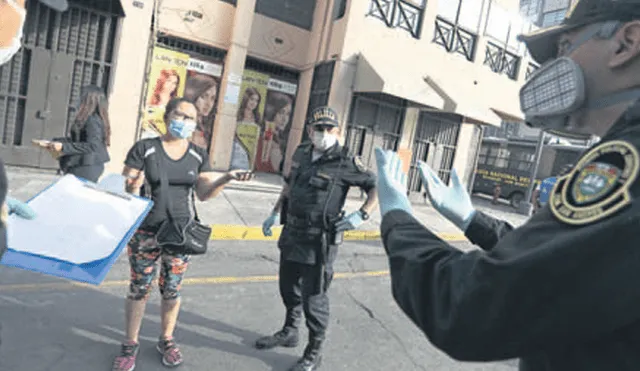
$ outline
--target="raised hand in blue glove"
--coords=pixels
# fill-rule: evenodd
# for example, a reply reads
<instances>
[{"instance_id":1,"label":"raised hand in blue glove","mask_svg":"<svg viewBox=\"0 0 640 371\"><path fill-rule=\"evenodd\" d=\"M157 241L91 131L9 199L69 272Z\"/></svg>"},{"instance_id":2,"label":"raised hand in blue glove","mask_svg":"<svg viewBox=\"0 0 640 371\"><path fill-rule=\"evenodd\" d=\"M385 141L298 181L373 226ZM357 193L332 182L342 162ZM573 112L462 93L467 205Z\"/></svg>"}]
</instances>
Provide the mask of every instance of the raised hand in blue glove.
<instances>
[{"instance_id":1,"label":"raised hand in blue glove","mask_svg":"<svg viewBox=\"0 0 640 371\"><path fill-rule=\"evenodd\" d=\"M262 227L263 235L266 236L272 236L272 231L271 229L273 225L277 222L278 222L279 217L279 213L275 212L273 212L263 223Z\"/></svg>"},{"instance_id":2,"label":"raised hand in blue glove","mask_svg":"<svg viewBox=\"0 0 640 371\"><path fill-rule=\"evenodd\" d=\"M6 202L9 214L15 214L21 218L31 220L35 218L36 214L31 207L24 203L16 199L11 197L7 197Z\"/></svg>"},{"instance_id":3,"label":"raised hand in blue glove","mask_svg":"<svg viewBox=\"0 0 640 371\"><path fill-rule=\"evenodd\" d=\"M403 210L412 214L412 209L411 204L407 196L406 175L402 170L402 164L400 159L394 151L386 151L378 147L375 151L378 172L377 179L378 200L382 217L392 210Z\"/></svg>"},{"instance_id":4,"label":"raised hand in blue glove","mask_svg":"<svg viewBox=\"0 0 640 371\"><path fill-rule=\"evenodd\" d=\"M467 228L476 212L472 204L471 199L467 191L461 183L454 168L451 172L452 187L450 187L444 184L438 176L427 164L420 162L419 167L421 177L431 203L436 210L464 232Z\"/></svg>"},{"instance_id":5,"label":"raised hand in blue glove","mask_svg":"<svg viewBox=\"0 0 640 371\"><path fill-rule=\"evenodd\" d=\"M350 214L342 219L336 223L335 227L337 232L340 232L349 230L353 230L357 228L363 224L364 220L362 219L362 215L359 210Z\"/></svg>"}]
</instances>

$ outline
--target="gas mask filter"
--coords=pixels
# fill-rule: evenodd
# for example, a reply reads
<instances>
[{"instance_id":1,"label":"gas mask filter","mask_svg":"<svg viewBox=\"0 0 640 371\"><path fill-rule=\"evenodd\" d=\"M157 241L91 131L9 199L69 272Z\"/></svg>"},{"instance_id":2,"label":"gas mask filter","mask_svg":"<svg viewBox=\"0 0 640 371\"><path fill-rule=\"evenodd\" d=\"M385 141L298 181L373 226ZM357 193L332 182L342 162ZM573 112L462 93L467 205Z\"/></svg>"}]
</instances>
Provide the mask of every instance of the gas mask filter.
<instances>
[{"instance_id":1,"label":"gas mask filter","mask_svg":"<svg viewBox=\"0 0 640 371\"><path fill-rule=\"evenodd\" d=\"M582 109L595 110L612 106L627 101L640 98L640 87L616 92L587 101L587 87L585 83L584 73L581 67L569 57L561 57L541 66L520 89L520 101L521 109L525 116L525 120L529 126L560 134L565 133L581 139L588 139L591 135L575 133L576 128L570 126L570 118L572 114ZM595 37L604 40L612 38L622 25L620 21L610 21L590 25L583 30L572 43L572 45L564 54L569 55Z\"/></svg>"},{"instance_id":2,"label":"gas mask filter","mask_svg":"<svg viewBox=\"0 0 640 371\"><path fill-rule=\"evenodd\" d=\"M570 115L580 109L585 104L586 90L584 77L581 67L568 57L561 57L541 67L523 86L520 91L520 104L527 123L533 127L560 131L571 130L568 126Z\"/></svg>"}]
</instances>

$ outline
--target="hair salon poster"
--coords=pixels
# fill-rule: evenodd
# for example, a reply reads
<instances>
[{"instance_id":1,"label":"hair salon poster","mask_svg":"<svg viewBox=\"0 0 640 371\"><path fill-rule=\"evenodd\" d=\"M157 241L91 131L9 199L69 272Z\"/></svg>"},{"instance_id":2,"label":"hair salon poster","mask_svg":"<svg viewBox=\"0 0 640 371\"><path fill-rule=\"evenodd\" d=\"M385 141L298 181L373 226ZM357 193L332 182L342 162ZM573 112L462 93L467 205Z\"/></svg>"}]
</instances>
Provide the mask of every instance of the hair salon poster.
<instances>
[{"instance_id":1,"label":"hair salon poster","mask_svg":"<svg viewBox=\"0 0 640 371\"><path fill-rule=\"evenodd\" d=\"M238 104L236 123L236 133L232 147L231 164L231 169L254 169L255 159L259 141L262 131L262 125L269 75L264 74L249 70L244 70L243 77Z\"/></svg>"},{"instance_id":2,"label":"hair salon poster","mask_svg":"<svg viewBox=\"0 0 640 371\"><path fill-rule=\"evenodd\" d=\"M222 74L222 65L193 58L186 54L159 47L156 46L150 72L145 115L142 127L142 138L155 137L166 133L166 126L163 119L166 105L172 98L184 97L194 102L198 113L196 130L191 139L194 144L208 150L211 142L220 78Z\"/></svg>"},{"instance_id":3,"label":"hair salon poster","mask_svg":"<svg viewBox=\"0 0 640 371\"><path fill-rule=\"evenodd\" d=\"M255 165L256 171L277 173L281 173L287 147L287 142L289 135L294 104L297 88L296 84L272 78L270 78L267 87L267 92L263 123L263 130L260 138Z\"/></svg>"},{"instance_id":4,"label":"hair salon poster","mask_svg":"<svg viewBox=\"0 0 640 371\"><path fill-rule=\"evenodd\" d=\"M187 67L189 60L189 55L162 48L156 48L155 47L149 76L146 102L145 113L142 125L142 137L145 138L161 135L166 132L166 128L163 118L166 104L173 98L182 96L184 91Z\"/></svg>"}]
</instances>

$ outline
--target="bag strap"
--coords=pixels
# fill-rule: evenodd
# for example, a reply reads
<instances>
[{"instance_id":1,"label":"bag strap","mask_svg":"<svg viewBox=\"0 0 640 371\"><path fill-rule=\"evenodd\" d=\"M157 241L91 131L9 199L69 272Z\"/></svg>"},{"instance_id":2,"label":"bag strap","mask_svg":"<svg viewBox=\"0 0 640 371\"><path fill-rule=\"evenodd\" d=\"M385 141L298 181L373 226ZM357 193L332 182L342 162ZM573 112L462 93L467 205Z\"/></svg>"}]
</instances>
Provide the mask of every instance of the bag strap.
<instances>
[{"instance_id":1,"label":"bag strap","mask_svg":"<svg viewBox=\"0 0 640 371\"><path fill-rule=\"evenodd\" d=\"M158 160L156 163L158 167L158 170L160 177L161 193L165 199L165 210L170 221L174 224L174 219L171 213L171 211L173 204L169 192L168 178L166 173L166 169L164 165L166 164L164 157L165 153L164 149L162 146L162 141L158 139L158 143L160 151L156 151L158 154Z\"/></svg>"},{"instance_id":2,"label":"bag strap","mask_svg":"<svg viewBox=\"0 0 640 371\"><path fill-rule=\"evenodd\" d=\"M160 175L161 187L161 192L164 196L166 200L165 204L166 208L167 215L172 223L175 222L170 210L173 208L172 198L169 196L169 192L168 178L166 172L164 155L167 155L162 146L162 142L160 139L157 144L161 146L162 153L157 152L160 158L157 162L158 166L158 170ZM193 187L190 191L191 195L192 203L194 214L195 221L200 222L196 206L195 193ZM192 144L190 141L187 151L192 150Z\"/></svg>"}]
</instances>

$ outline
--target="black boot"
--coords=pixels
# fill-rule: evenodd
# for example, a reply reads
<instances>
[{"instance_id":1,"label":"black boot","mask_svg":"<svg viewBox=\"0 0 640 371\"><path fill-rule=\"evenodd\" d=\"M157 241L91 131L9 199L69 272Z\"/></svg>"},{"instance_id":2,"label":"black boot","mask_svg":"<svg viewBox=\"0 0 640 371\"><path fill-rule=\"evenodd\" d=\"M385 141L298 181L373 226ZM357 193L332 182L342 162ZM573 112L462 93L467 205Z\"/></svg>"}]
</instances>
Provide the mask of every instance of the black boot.
<instances>
[{"instance_id":1,"label":"black boot","mask_svg":"<svg viewBox=\"0 0 640 371\"><path fill-rule=\"evenodd\" d=\"M266 336L259 339L255 342L255 347L259 349L270 349L278 346L289 347L295 347L298 345L299 341L298 333L297 329L292 329L286 327L281 330L270 336Z\"/></svg>"},{"instance_id":2,"label":"black boot","mask_svg":"<svg viewBox=\"0 0 640 371\"><path fill-rule=\"evenodd\" d=\"M315 371L320 367L322 359L321 351L322 345L322 340L315 340L311 339L304 352L302 358L299 359L296 364L289 369L289 371Z\"/></svg>"}]
</instances>

